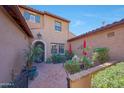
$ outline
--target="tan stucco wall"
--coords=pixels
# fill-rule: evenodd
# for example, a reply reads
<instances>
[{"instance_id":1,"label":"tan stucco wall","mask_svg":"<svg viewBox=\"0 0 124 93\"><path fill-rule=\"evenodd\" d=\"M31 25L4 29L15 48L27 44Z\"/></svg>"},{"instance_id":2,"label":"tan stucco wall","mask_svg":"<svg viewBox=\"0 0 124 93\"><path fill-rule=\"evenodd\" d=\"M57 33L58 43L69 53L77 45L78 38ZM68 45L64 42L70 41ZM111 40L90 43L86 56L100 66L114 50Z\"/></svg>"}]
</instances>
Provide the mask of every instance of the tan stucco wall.
<instances>
[{"instance_id":1,"label":"tan stucco wall","mask_svg":"<svg viewBox=\"0 0 124 93\"><path fill-rule=\"evenodd\" d=\"M41 17L40 23L39 24L35 23L30 22L32 21L27 21L28 24L30 28L37 28L34 30L32 30L32 32L35 38L34 39L32 42L35 40L39 40L37 38L37 33L41 32L40 33L42 34L42 39L40 39L46 43L46 58L50 56L51 56L51 45L49 44L54 43L64 43L65 45L65 51L67 48L67 41L69 38L69 37L71 38L75 36L73 34L69 32L69 23L59 19L49 16L45 14L46 15L38 14L37 14L28 10L26 10L22 8L20 8L21 13L23 14L25 10L26 11L27 11L33 14L38 15ZM55 21L58 21L62 23L62 31L60 32L56 32L54 26L55 28Z\"/></svg>"},{"instance_id":2,"label":"tan stucco wall","mask_svg":"<svg viewBox=\"0 0 124 93\"><path fill-rule=\"evenodd\" d=\"M24 8L19 8L22 14L23 15L25 11L26 11L34 15L36 15L40 16L40 23L34 23L30 21L26 21L31 30L34 29L43 29L43 22L44 24L43 19L44 19L42 14L39 14L28 10L22 9Z\"/></svg>"},{"instance_id":3,"label":"tan stucco wall","mask_svg":"<svg viewBox=\"0 0 124 93\"><path fill-rule=\"evenodd\" d=\"M27 49L27 48L29 44L27 35L25 33L24 34L22 29L21 31L21 29L9 15L4 11L3 11L1 7L0 8L0 83L10 82L11 78L12 71L13 69L16 74L19 73L22 67L25 64L24 51L22 50Z\"/></svg>"},{"instance_id":4,"label":"tan stucco wall","mask_svg":"<svg viewBox=\"0 0 124 93\"><path fill-rule=\"evenodd\" d=\"M97 34L93 34L83 38L77 39L73 41L71 41L72 46L72 50L79 56L81 56L81 49L77 49L81 46L81 43L83 46L83 40L85 39L87 40L87 44L90 48L91 46L91 50L96 47L106 47L110 49L109 56L110 54L111 60L117 59L115 60L123 60L124 58L124 46L123 48L124 44L124 25L119 25L121 26L114 27L108 30L96 33ZM107 38L109 37L106 36L108 35L106 34L111 32L115 32L115 36ZM91 54L90 52L89 55Z\"/></svg>"},{"instance_id":5,"label":"tan stucco wall","mask_svg":"<svg viewBox=\"0 0 124 93\"><path fill-rule=\"evenodd\" d=\"M51 43L64 43L65 45L65 49L66 47L68 35L68 23L65 22L58 19L53 18L49 16L45 15L44 18L44 32L43 33L44 41L46 41L47 45L47 56L50 56L51 52L50 42ZM58 21L62 23L62 31L60 32L55 31L54 27L55 23L55 21Z\"/></svg>"},{"instance_id":6,"label":"tan stucco wall","mask_svg":"<svg viewBox=\"0 0 124 93\"><path fill-rule=\"evenodd\" d=\"M111 62L107 62L97 66L89 68L90 69L84 70L82 71L71 75L67 78L70 78L68 79L69 81L68 82L70 86L70 88L91 88L92 86L92 79L94 78L94 74L95 76L98 72L103 70L109 67L118 64L116 63L120 63L117 61L109 61Z\"/></svg>"},{"instance_id":7,"label":"tan stucco wall","mask_svg":"<svg viewBox=\"0 0 124 93\"><path fill-rule=\"evenodd\" d=\"M69 39L76 37L77 36L70 31L68 35L69 35L68 38Z\"/></svg>"},{"instance_id":8,"label":"tan stucco wall","mask_svg":"<svg viewBox=\"0 0 124 93\"><path fill-rule=\"evenodd\" d=\"M91 80L92 74L89 74L89 75L82 77L79 79L74 81L70 80L69 84L70 82L70 88L90 88L91 86Z\"/></svg>"}]
</instances>

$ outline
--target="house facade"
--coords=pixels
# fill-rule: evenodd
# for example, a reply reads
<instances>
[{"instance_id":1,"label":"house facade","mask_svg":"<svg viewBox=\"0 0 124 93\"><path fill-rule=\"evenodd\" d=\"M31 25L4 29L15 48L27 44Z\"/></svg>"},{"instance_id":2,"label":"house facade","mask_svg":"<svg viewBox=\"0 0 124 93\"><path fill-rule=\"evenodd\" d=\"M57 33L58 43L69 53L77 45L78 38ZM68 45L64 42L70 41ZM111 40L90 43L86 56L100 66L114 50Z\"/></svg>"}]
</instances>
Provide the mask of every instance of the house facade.
<instances>
[{"instance_id":1,"label":"house facade","mask_svg":"<svg viewBox=\"0 0 124 93\"><path fill-rule=\"evenodd\" d=\"M111 60L124 60L124 46L123 48L124 44L124 20L119 20L121 21L115 22L113 23L102 27L91 31L85 34L80 35L75 37L68 40L68 43L70 43L72 47L72 49L74 52L75 53L80 57L81 57L82 53L82 51L80 47L83 45L83 40L86 40L87 44L87 46L89 46L91 48L89 53L88 54L91 58L91 55L93 51L90 51L94 49L92 48L104 47L109 48L109 55Z\"/></svg>"},{"instance_id":2,"label":"house facade","mask_svg":"<svg viewBox=\"0 0 124 93\"><path fill-rule=\"evenodd\" d=\"M14 75L20 74L19 73L23 67L26 63L26 61L24 55L24 49L28 49L28 47L30 44L30 39L34 38L33 37L33 35L31 33L30 29L29 29L27 24L25 20L21 14L18 7L16 6L0 6L0 61L1 59L0 64L0 83L7 83L11 81L14 77Z\"/></svg>"},{"instance_id":3,"label":"house facade","mask_svg":"<svg viewBox=\"0 0 124 93\"><path fill-rule=\"evenodd\" d=\"M42 61L44 61L53 54L64 54L64 51L67 50L67 40L70 38L74 37L75 35L70 32L69 31L69 25L70 21L59 16L46 12L42 12L31 8L26 6L11 6L7 5L5 6L0 6L0 29L1 27L0 33L1 31L0 38L0 57L1 61L0 70L1 75L0 78L0 83L7 83L14 79L15 76L19 74L24 65L26 65L26 60L24 56L24 50L28 50L29 48L29 46L34 46L41 45L44 51L42 58Z\"/></svg>"},{"instance_id":4,"label":"house facade","mask_svg":"<svg viewBox=\"0 0 124 93\"><path fill-rule=\"evenodd\" d=\"M30 29L31 30L34 37L31 42L32 42L32 45L40 44L42 47L44 51L44 56L42 56L42 61L47 61L45 60L53 54L64 54L64 52L67 48L67 40L70 38L74 37L75 35L72 34L69 30L69 25L70 21L66 19L56 15L49 13L45 11L46 12L42 12L26 6L19 6L20 10L26 21Z\"/></svg>"},{"instance_id":5,"label":"house facade","mask_svg":"<svg viewBox=\"0 0 124 93\"><path fill-rule=\"evenodd\" d=\"M86 40L88 46L93 50L93 48L100 47L106 47L110 49L109 53L111 60L124 60L124 47L123 49L124 43L124 20L121 20L94 30L82 35L76 36L69 31L69 25L70 21L66 19L56 15L46 12L42 12L31 8L26 6L0 6L0 33L1 31L0 38L0 64L1 62L0 69L0 83L4 83L9 82L13 79L14 75L14 74L19 73L25 64L26 58L25 60L24 54L24 50L29 48L27 47L31 46L35 46L40 45L44 51L43 55L40 57L42 57L42 61L44 61L53 54L59 54L63 55L65 50L67 50L68 46L68 44L71 44L72 49L74 53L81 57L82 53L82 52L81 48L83 44L83 40ZM92 52L91 50L87 55L91 56Z\"/></svg>"}]
</instances>

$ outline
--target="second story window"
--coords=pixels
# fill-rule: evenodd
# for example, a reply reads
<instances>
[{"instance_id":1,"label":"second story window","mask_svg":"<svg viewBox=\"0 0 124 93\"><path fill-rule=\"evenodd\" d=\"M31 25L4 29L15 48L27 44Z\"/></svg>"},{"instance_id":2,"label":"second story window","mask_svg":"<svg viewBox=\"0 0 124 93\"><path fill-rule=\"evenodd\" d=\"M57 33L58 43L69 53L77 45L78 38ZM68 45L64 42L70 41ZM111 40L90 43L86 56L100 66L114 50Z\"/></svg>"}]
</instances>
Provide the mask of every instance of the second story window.
<instances>
[{"instance_id":1,"label":"second story window","mask_svg":"<svg viewBox=\"0 0 124 93\"><path fill-rule=\"evenodd\" d=\"M55 21L55 30L59 32L62 30L62 26L61 22Z\"/></svg>"},{"instance_id":2,"label":"second story window","mask_svg":"<svg viewBox=\"0 0 124 93\"><path fill-rule=\"evenodd\" d=\"M30 18L30 14L28 12L24 12L23 17L24 15L25 20L29 20Z\"/></svg>"},{"instance_id":3,"label":"second story window","mask_svg":"<svg viewBox=\"0 0 124 93\"><path fill-rule=\"evenodd\" d=\"M40 23L40 16L36 15L38 16L35 16L35 19L36 23Z\"/></svg>"},{"instance_id":4,"label":"second story window","mask_svg":"<svg viewBox=\"0 0 124 93\"><path fill-rule=\"evenodd\" d=\"M25 11L23 15L26 21L27 20L28 20L35 23L40 23L40 16L36 15L34 15L26 11Z\"/></svg>"},{"instance_id":5,"label":"second story window","mask_svg":"<svg viewBox=\"0 0 124 93\"><path fill-rule=\"evenodd\" d=\"M31 14L30 15L30 21L34 22L35 24L35 16Z\"/></svg>"}]
</instances>

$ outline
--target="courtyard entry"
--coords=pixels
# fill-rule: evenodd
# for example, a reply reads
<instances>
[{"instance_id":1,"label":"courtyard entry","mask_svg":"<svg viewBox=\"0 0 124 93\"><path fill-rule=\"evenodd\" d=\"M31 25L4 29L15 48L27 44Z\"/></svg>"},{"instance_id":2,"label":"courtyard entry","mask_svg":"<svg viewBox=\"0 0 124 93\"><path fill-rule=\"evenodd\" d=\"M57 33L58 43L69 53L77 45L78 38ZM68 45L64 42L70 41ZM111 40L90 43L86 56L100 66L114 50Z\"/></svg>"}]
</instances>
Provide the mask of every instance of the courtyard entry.
<instances>
[{"instance_id":1,"label":"courtyard entry","mask_svg":"<svg viewBox=\"0 0 124 93\"><path fill-rule=\"evenodd\" d=\"M35 79L30 82L28 87L31 88L67 88L67 81L66 79L67 75L63 67L63 64L62 63L58 64L52 64L40 63L42 64L37 64L38 74L38 75Z\"/></svg>"},{"instance_id":2,"label":"courtyard entry","mask_svg":"<svg viewBox=\"0 0 124 93\"><path fill-rule=\"evenodd\" d=\"M38 56L35 60L36 63L40 63L45 61L45 43L41 41L36 41L33 43L33 47L40 47L42 50L42 52L38 54Z\"/></svg>"}]
</instances>

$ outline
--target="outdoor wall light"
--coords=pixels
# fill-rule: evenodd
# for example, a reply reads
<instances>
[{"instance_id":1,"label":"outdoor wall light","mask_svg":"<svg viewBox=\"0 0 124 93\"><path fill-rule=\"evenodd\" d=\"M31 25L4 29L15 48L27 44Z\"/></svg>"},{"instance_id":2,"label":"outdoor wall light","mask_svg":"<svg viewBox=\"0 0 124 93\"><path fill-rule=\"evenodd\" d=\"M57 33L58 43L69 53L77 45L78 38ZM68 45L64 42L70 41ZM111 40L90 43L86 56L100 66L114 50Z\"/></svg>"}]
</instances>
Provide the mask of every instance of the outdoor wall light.
<instances>
[{"instance_id":1,"label":"outdoor wall light","mask_svg":"<svg viewBox=\"0 0 124 93\"><path fill-rule=\"evenodd\" d=\"M39 32L37 35L38 39L41 39L42 37L42 36Z\"/></svg>"}]
</instances>

